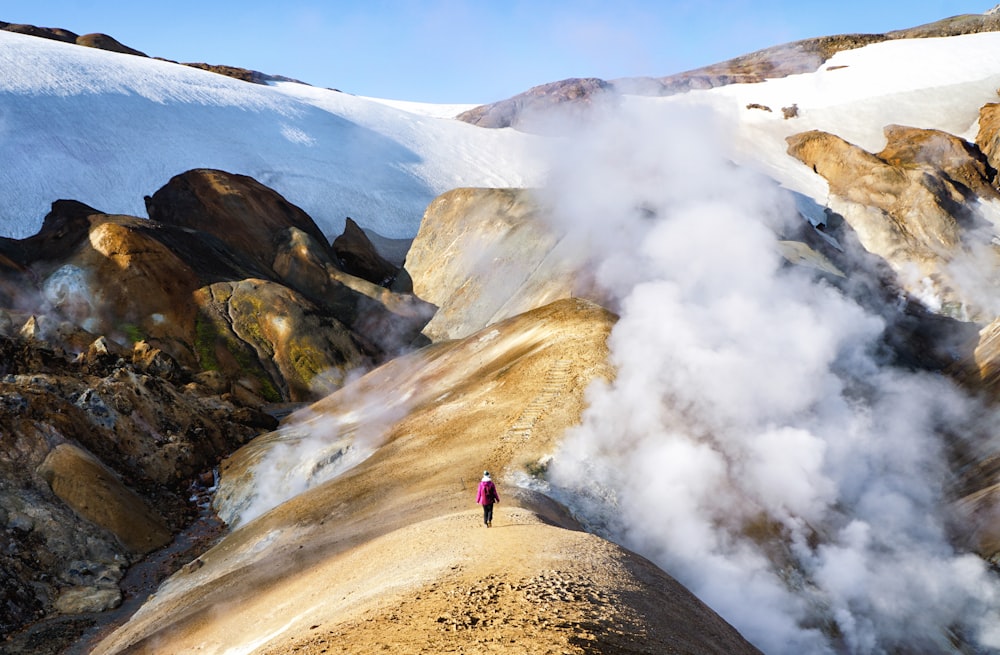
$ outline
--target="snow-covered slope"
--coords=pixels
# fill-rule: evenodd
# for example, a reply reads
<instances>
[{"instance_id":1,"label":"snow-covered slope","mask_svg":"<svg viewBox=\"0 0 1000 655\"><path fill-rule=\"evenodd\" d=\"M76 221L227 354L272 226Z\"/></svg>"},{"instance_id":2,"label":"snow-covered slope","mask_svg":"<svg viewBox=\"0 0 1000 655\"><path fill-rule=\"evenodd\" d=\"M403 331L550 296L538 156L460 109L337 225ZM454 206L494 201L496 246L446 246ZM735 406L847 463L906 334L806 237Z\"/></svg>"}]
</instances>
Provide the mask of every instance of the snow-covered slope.
<instances>
[{"instance_id":1,"label":"snow-covered slope","mask_svg":"<svg viewBox=\"0 0 1000 655\"><path fill-rule=\"evenodd\" d=\"M789 188L824 202L828 191L824 180L787 154L785 136L813 129L828 131L873 153L884 147L883 127L890 124L939 129L973 141L978 127L978 111L986 103L1000 101L1000 33L981 33L942 38L893 40L837 53L814 73L796 75L755 84L739 84L659 99L632 98L632 102L709 106L723 118L721 125L732 131L733 156L740 162L754 165ZM797 107L797 116L785 119L782 109ZM770 108L747 108L751 104Z\"/></svg>"},{"instance_id":2,"label":"snow-covered slope","mask_svg":"<svg viewBox=\"0 0 1000 655\"><path fill-rule=\"evenodd\" d=\"M443 117L431 106L383 102L293 83L259 86L171 63L76 46L0 31L0 236L23 237L36 232L53 199L73 198L107 212L146 216L142 196L151 194L174 175L195 167L217 168L254 177L306 210L330 237L341 232L345 215L387 237L413 237L425 207L437 194L458 186L518 186L537 183L537 172L525 154L529 136L510 130L483 130Z\"/></svg>"},{"instance_id":3,"label":"snow-covered slope","mask_svg":"<svg viewBox=\"0 0 1000 655\"><path fill-rule=\"evenodd\" d=\"M0 235L20 237L35 233L52 200L71 197L108 212L145 216L143 199L176 174L193 167L212 167L249 175L272 187L306 210L329 236L340 232L346 215L364 226L390 237L412 237L425 207L437 195L458 186L531 186L542 182L542 166L531 156L533 136L513 131L480 129L448 118L464 108L365 98L289 82L260 86L157 60L128 56L0 31ZM755 165L790 188L824 203L827 184L785 153L784 136L809 129L825 129L872 151L882 147L881 127L890 123L939 128L969 138L975 132L978 107L996 98L1000 80L1000 33L985 33L957 37L889 41L837 54L818 71L757 84L735 85L664 98L628 97L627 102L648 106L680 104L710 107L723 118L737 160ZM797 117L783 119L782 107L797 106ZM772 109L747 109L750 103Z\"/></svg>"}]
</instances>

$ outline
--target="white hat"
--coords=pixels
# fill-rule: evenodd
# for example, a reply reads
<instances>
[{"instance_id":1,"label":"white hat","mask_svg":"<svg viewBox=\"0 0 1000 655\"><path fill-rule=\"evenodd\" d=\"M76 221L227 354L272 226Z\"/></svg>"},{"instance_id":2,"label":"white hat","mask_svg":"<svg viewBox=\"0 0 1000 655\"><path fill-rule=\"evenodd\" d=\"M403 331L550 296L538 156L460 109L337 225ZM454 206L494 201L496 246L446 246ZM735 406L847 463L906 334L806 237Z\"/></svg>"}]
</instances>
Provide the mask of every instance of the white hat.
<instances>
[{"instance_id":1,"label":"white hat","mask_svg":"<svg viewBox=\"0 0 1000 655\"><path fill-rule=\"evenodd\" d=\"M484 471L483 475L485 479L490 477L490 473L488 471Z\"/></svg>"}]
</instances>

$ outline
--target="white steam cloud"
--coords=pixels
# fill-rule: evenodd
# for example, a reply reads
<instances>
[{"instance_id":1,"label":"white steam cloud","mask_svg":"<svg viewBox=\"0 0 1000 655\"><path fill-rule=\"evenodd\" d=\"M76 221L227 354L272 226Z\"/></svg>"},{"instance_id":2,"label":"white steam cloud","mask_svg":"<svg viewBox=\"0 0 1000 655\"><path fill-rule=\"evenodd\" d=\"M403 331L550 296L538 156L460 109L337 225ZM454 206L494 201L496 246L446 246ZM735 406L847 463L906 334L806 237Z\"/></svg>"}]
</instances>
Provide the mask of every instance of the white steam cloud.
<instances>
[{"instance_id":1,"label":"white steam cloud","mask_svg":"<svg viewBox=\"0 0 1000 655\"><path fill-rule=\"evenodd\" d=\"M979 557L955 549L948 537L947 468L941 431L968 423L973 405L946 378L883 367L874 353L884 323L832 286L782 262L775 247L782 221L798 220L791 199L770 182L729 164L723 155L726 135L706 117L657 102L625 100L612 114L589 123L574 139L560 141L546 195L554 219L589 245L599 281L618 299L621 318L609 339L616 380L592 386L583 423L569 433L549 468L551 488L592 526L659 563L767 653L819 653L950 652L956 639L988 648L1000 647L996 608L1000 586Z\"/></svg>"},{"instance_id":2,"label":"white steam cloud","mask_svg":"<svg viewBox=\"0 0 1000 655\"><path fill-rule=\"evenodd\" d=\"M300 410L277 430L247 446L248 472L252 477L252 484L237 477L233 480L224 477L214 501L217 514L232 527L243 525L292 498L348 471L372 455L384 442L390 427L410 410L409 394L388 399L363 379L361 371L357 371L333 397L339 401L335 408L313 411L310 407ZM413 371L405 369L398 374L402 377ZM397 359L396 370L401 368Z\"/></svg>"}]
</instances>

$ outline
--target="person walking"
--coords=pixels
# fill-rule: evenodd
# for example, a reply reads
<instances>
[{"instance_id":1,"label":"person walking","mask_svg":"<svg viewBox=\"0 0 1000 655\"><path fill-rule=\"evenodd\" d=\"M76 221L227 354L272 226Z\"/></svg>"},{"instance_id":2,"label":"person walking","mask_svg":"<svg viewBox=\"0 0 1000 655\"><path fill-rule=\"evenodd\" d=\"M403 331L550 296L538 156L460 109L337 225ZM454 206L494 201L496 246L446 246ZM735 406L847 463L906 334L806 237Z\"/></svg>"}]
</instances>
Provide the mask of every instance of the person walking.
<instances>
[{"instance_id":1,"label":"person walking","mask_svg":"<svg viewBox=\"0 0 1000 655\"><path fill-rule=\"evenodd\" d=\"M476 501L479 504L483 506L484 516L484 523L487 528L491 527L493 514L493 507L494 503L499 503L500 499L495 485L490 476L489 471L484 471L482 479L479 484Z\"/></svg>"}]
</instances>

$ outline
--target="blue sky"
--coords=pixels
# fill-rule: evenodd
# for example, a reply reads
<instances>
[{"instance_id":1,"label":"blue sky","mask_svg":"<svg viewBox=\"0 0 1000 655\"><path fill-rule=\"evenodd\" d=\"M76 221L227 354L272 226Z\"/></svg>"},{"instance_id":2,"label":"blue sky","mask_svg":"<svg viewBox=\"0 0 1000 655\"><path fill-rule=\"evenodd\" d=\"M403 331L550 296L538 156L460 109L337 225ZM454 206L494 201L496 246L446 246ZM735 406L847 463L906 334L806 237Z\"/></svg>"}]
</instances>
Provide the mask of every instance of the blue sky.
<instances>
[{"instance_id":1,"label":"blue sky","mask_svg":"<svg viewBox=\"0 0 1000 655\"><path fill-rule=\"evenodd\" d=\"M879 32L914 26L961 13L982 13L996 4L990 0L875 0L828 2L760 0L599 1L595 0L379 0L343 1L181 0L125 3L107 0L0 0L0 21L66 28L78 33L103 32L154 57L243 66L361 95L442 103L481 103L503 99L541 83L572 77L663 76L720 61L761 48L813 36L858 32Z\"/></svg>"}]
</instances>

